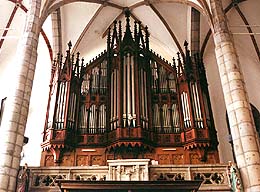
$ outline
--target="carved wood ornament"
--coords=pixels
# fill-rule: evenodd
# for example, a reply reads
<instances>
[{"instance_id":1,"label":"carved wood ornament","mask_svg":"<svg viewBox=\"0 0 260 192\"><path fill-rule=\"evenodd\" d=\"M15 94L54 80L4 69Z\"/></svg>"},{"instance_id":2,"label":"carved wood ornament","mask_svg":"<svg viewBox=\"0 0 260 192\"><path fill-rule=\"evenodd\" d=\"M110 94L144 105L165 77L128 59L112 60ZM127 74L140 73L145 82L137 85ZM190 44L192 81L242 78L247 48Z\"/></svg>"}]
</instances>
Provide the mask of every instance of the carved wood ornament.
<instances>
[{"instance_id":1,"label":"carved wood ornament","mask_svg":"<svg viewBox=\"0 0 260 192\"><path fill-rule=\"evenodd\" d=\"M108 28L107 41L107 49L86 65L78 52L76 56L71 54L71 42L64 61L62 54L58 56L53 65L50 91L49 106L55 106L48 110L42 146L45 155L52 153L55 162L59 164L64 152L71 152L71 155L77 155L75 164L87 165L79 158L89 154L90 161L100 165L105 164L107 159L132 158L143 158L148 156L165 163L179 163L192 162L190 154L197 154L206 162L208 150L217 156L217 139L211 110L205 70L202 59L197 53L193 58L188 48L188 43L184 42L185 52L183 59L178 53L172 64L167 61L150 49L148 27L142 28L141 22L130 22L130 11L126 9L125 13L126 17L125 31L123 36L122 21L115 21L112 29ZM99 149L91 152L82 153L84 148ZM133 33L129 24L133 24ZM174 152L173 148L179 151Z\"/></svg>"}]
</instances>

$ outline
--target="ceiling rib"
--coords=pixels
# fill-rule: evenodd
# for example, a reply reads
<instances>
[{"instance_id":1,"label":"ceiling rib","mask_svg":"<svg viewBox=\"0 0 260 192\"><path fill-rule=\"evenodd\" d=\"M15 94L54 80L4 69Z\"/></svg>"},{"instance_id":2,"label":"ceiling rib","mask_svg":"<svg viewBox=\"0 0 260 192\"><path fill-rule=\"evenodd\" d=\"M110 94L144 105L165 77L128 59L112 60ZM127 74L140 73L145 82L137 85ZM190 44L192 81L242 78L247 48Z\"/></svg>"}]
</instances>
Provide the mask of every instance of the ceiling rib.
<instances>
[{"instance_id":1,"label":"ceiling rib","mask_svg":"<svg viewBox=\"0 0 260 192\"><path fill-rule=\"evenodd\" d=\"M125 8L117 4L106 1L106 2L102 4L106 5L119 9L123 9Z\"/></svg>"},{"instance_id":2,"label":"ceiling rib","mask_svg":"<svg viewBox=\"0 0 260 192\"><path fill-rule=\"evenodd\" d=\"M245 16L241 10L238 5L236 6L235 7L235 8L238 13L243 21L246 26L247 24L247 27L246 27L250 35L251 40L253 44L259 60L260 62L260 53L259 48L254 35L252 30Z\"/></svg>"},{"instance_id":3,"label":"ceiling rib","mask_svg":"<svg viewBox=\"0 0 260 192\"><path fill-rule=\"evenodd\" d=\"M130 11L131 10L144 5L150 5L146 2L144 1L140 1L142 2L139 2L130 6L129 7Z\"/></svg>"},{"instance_id":4,"label":"ceiling rib","mask_svg":"<svg viewBox=\"0 0 260 192\"><path fill-rule=\"evenodd\" d=\"M88 23L85 27L84 29L77 40L72 50L72 53L74 53L77 49L81 41L86 33L87 32L94 21L100 13L104 7L104 5L101 5L95 13Z\"/></svg>"},{"instance_id":5,"label":"ceiling rib","mask_svg":"<svg viewBox=\"0 0 260 192\"><path fill-rule=\"evenodd\" d=\"M151 4L148 5L151 7L151 8L156 14L159 18L166 28L168 32L169 32L177 47L182 56L184 56L184 53L180 44L177 38L174 33L171 29L167 22L166 21L156 8Z\"/></svg>"},{"instance_id":6,"label":"ceiling rib","mask_svg":"<svg viewBox=\"0 0 260 192\"><path fill-rule=\"evenodd\" d=\"M53 61L53 51L51 45L47 36L43 29L41 29L41 32L40 30L42 37L43 35L44 41L45 41L48 48L51 61Z\"/></svg>"},{"instance_id":7,"label":"ceiling rib","mask_svg":"<svg viewBox=\"0 0 260 192\"><path fill-rule=\"evenodd\" d=\"M200 52L201 56L202 57L203 57L205 50L207 44L210 37L212 33L211 29L209 29L206 35L202 44Z\"/></svg>"},{"instance_id":8,"label":"ceiling rib","mask_svg":"<svg viewBox=\"0 0 260 192\"><path fill-rule=\"evenodd\" d=\"M260 62L260 53L259 48L257 44L256 40L253 34L251 27L248 22L245 16L242 12L238 6L238 4L234 4L234 2L232 2L225 8L224 12L225 14L231 10L234 6L236 9L236 10L247 27L247 29L251 38L253 44L259 60ZM203 55L205 51L206 46L210 37L212 33L211 29L210 28L204 40L200 51L203 58ZM244 0L242 0L238 3L244 2Z\"/></svg>"},{"instance_id":9,"label":"ceiling rib","mask_svg":"<svg viewBox=\"0 0 260 192\"><path fill-rule=\"evenodd\" d=\"M202 57L203 57L205 50L207 44L210 37L212 33L211 29L209 29L206 35L202 45L201 47L201 51L200 52ZM233 3L230 3L224 10L225 15L233 6Z\"/></svg>"},{"instance_id":10,"label":"ceiling rib","mask_svg":"<svg viewBox=\"0 0 260 192\"><path fill-rule=\"evenodd\" d=\"M102 38L106 37L106 36L110 27L111 29L113 26L113 21L109 26L104 32L102 35ZM119 20L119 18L121 18L124 14L124 9L115 19L115 20Z\"/></svg>"},{"instance_id":11,"label":"ceiling rib","mask_svg":"<svg viewBox=\"0 0 260 192\"><path fill-rule=\"evenodd\" d=\"M40 32L41 33L45 41L47 48L48 48L51 61L52 61L53 57L53 51L50 43L47 36L42 28ZM15 4L17 8L20 7L26 14L28 10L22 3L22 0L18 1L14 0L7 0Z\"/></svg>"},{"instance_id":12,"label":"ceiling rib","mask_svg":"<svg viewBox=\"0 0 260 192\"><path fill-rule=\"evenodd\" d=\"M144 5L148 5L147 2L143 1L139 2L128 7L129 11L130 10L130 15L134 20L138 22L140 21L131 11L132 10L136 8ZM117 16L115 20L119 20L119 18L121 18L124 14L124 10L125 12L126 7L123 7L122 9L123 11ZM103 34L102 37L103 38L107 35L109 27L112 28L113 24L112 22L111 24L106 30ZM144 24L141 24L142 29L146 28L142 25Z\"/></svg>"},{"instance_id":13,"label":"ceiling rib","mask_svg":"<svg viewBox=\"0 0 260 192\"><path fill-rule=\"evenodd\" d=\"M12 12L7 23L7 24L1 37L0 44L0 49L1 49L4 42L5 38L7 34L11 24L16 13L18 8L19 7L15 5L15 7L14 7Z\"/></svg>"},{"instance_id":14,"label":"ceiling rib","mask_svg":"<svg viewBox=\"0 0 260 192\"><path fill-rule=\"evenodd\" d=\"M210 9L206 1L204 0L198 0L198 1L201 5L206 11L206 13L209 17L211 24L213 23L212 15L210 11Z\"/></svg>"},{"instance_id":15,"label":"ceiling rib","mask_svg":"<svg viewBox=\"0 0 260 192\"><path fill-rule=\"evenodd\" d=\"M145 27L139 19L131 12L130 11L130 15L135 21L140 22L141 22L141 27L144 31L145 29Z\"/></svg>"},{"instance_id":16,"label":"ceiling rib","mask_svg":"<svg viewBox=\"0 0 260 192\"><path fill-rule=\"evenodd\" d=\"M16 6L21 8L23 11L27 12L27 9L22 3L21 4L22 0L19 1L15 0L7 0L9 1L15 4L16 4Z\"/></svg>"},{"instance_id":17,"label":"ceiling rib","mask_svg":"<svg viewBox=\"0 0 260 192\"><path fill-rule=\"evenodd\" d=\"M102 39L103 38L107 35L109 28L112 28L113 26L113 21L110 25L105 31L102 35ZM123 10L116 18L115 20L119 20L125 13L125 10ZM130 15L135 21L139 22L140 20L131 12L130 11ZM141 26L142 27L140 28L145 29L145 25L144 27L142 23ZM130 7L129 10L131 11Z\"/></svg>"}]
</instances>

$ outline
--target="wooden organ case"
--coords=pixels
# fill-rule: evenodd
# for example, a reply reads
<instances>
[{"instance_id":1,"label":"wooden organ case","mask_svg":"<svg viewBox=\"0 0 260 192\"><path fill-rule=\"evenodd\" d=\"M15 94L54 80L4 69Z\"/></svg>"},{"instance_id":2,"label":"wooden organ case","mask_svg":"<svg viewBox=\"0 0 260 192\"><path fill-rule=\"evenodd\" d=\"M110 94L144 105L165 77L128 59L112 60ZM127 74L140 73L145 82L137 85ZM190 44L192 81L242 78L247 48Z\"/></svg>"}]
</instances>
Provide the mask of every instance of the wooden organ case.
<instances>
[{"instance_id":1,"label":"wooden organ case","mask_svg":"<svg viewBox=\"0 0 260 192\"><path fill-rule=\"evenodd\" d=\"M185 49L185 55L178 54L172 65L149 49L149 35L147 26L143 29L140 22L134 22L134 29L132 34L130 27L130 13L126 10L126 25L123 37L121 22L115 21L113 29L109 29L107 37L107 50L99 55L88 64L84 64L84 60L79 58L79 53L75 56L71 54L71 43L64 59L60 54L53 65L48 106L45 129L43 134L41 166L48 166L59 165L64 166L101 165L106 165L107 160L120 159L146 158L157 161L161 164L184 164L215 163L219 162L217 147L218 143L211 110L206 77L203 62L198 54L191 58L187 42L184 43Z\"/></svg>"}]
</instances>

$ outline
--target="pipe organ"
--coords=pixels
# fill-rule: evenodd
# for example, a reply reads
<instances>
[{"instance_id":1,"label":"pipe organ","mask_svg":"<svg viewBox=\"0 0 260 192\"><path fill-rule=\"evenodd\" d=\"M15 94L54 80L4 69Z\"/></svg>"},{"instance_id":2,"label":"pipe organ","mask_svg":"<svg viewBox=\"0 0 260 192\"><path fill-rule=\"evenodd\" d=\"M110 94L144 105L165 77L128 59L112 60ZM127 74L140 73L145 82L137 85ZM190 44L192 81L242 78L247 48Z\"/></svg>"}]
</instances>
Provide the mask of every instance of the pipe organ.
<instances>
[{"instance_id":1,"label":"pipe organ","mask_svg":"<svg viewBox=\"0 0 260 192\"><path fill-rule=\"evenodd\" d=\"M78 52L75 57L71 52L71 42L65 58L59 54L53 65L50 87L49 101L45 127L43 134L41 166L60 165L73 166L84 165L106 165L107 160L117 159L146 158L152 159L161 164L178 164L215 163L219 162L217 147L218 143L210 103L206 76L202 58L197 54L193 57L190 53L187 42L184 43L185 51L184 55L177 54L177 59L170 63L151 50L149 46L149 36L148 27L142 28L141 22L134 22L134 29L131 33L130 20L130 13L126 10L126 23L124 35L121 21L115 21L113 28L108 30L107 39L107 49L86 65Z\"/></svg>"}]
</instances>

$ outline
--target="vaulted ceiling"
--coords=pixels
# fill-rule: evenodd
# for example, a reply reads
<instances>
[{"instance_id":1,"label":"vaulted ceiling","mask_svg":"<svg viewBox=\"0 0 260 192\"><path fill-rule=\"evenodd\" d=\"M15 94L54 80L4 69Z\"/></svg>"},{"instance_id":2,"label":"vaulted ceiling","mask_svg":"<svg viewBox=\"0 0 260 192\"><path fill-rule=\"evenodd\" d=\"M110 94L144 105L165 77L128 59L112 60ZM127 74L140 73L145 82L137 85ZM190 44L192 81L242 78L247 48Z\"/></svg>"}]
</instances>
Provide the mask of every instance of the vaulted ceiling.
<instances>
[{"instance_id":1,"label":"vaulted ceiling","mask_svg":"<svg viewBox=\"0 0 260 192\"><path fill-rule=\"evenodd\" d=\"M202 12L200 28L200 47L204 52L210 35L210 28L208 22L210 19L210 6L208 0L151 0L88 0L82 1L70 0L66 0L54 1L46 0L42 2L42 17L45 17L57 8L60 8L61 18L60 16L62 45L63 52L66 48L66 44L71 40L74 46L73 51L80 51L82 55L89 59L93 57L99 52L105 49L106 36L107 28L112 25L115 19L124 19L123 8L128 7L131 11L133 19L142 21L143 25L147 25L151 34L151 47L169 60L173 57L176 52L181 51L184 40L190 40L190 10L190 6L193 6ZM259 49L259 20L259 2L252 0L223 0L223 6L228 17L231 31L234 33L234 39L243 42L248 42L250 47L254 49L254 56L260 58ZM1 36L0 45L0 56L1 60L9 60L14 54L16 45L22 32L26 17L26 13L29 7L29 0L8 0L0 2L2 8L0 22L0 32ZM48 22L48 26L44 25L42 33L51 55L52 53L52 45L51 22Z\"/></svg>"}]
</instances>

